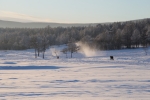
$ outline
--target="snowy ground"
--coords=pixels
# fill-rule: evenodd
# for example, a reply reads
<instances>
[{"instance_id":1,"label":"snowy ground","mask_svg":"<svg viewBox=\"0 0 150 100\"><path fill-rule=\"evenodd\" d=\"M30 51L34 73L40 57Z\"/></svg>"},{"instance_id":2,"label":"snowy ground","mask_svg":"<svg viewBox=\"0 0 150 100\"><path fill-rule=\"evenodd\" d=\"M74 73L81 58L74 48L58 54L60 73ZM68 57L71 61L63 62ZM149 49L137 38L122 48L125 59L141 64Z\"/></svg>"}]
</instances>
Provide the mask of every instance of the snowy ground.
<instances>
[{"instance_id":1,"label":"snowy ground","mask_svg":"<svg viewBox=\"0 0 150 100\"><path fill-rule=\"evenodd\" d=\"M16 51L0 51L0 100L150 100L150 53L146 56L143 49L140 48L138 49L113 50L107 51L100 51L96 52L90 51L88 57L83 54L79 53L74 53L72 58L65 58L66 54L59 53L60 59L56 59L55 55L53 51L55 49L47 50L45 55L45 59L43 61L42 57L34 58L34 50ZM114 60L110 60L108 56L114 56ZM63 47L57 47L56 50L60 49Z\"/></svg>"}]
</instances>

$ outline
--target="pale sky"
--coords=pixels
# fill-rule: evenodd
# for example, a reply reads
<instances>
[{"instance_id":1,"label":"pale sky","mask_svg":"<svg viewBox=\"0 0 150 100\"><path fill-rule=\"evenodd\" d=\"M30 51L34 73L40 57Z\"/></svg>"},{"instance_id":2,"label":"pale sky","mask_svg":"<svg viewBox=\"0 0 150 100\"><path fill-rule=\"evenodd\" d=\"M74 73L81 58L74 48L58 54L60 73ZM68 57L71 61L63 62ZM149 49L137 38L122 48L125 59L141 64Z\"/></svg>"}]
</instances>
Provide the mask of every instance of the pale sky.
<instances>
[{"instance_id":1,"label":"pale sky","mask_svg":"<svg viewBox=\"0 0 150 100\"><path fill-rule=\"evenodd\" d=\"M7 20L23 22L47 22L68 23L94 23L111 22L124 21L133 20L137 19L150 18L150 0L0 0L0 20Z\"/></svg>"}]
</instances>

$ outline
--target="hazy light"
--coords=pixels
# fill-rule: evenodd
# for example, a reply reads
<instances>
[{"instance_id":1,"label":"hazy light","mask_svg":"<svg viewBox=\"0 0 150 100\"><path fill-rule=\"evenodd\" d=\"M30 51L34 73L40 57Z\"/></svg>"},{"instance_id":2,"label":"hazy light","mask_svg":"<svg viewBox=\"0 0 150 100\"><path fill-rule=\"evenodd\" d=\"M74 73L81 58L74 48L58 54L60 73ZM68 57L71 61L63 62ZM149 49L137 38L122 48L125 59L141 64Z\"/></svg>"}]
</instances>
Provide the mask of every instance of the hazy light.
<instances>
[{"instance_id":1,"label":"hazy light","mask_svg":"<svg viewBox=\"0 0 150 100\"><path fill-rule=\"evenodd\" d=\"M36 17L23 14L13 12L7 11L0 11L0 19L7 20L15 21L28 22L53 22L53 21L49 19L41 18Z\"/></svg>"}]
</instances>

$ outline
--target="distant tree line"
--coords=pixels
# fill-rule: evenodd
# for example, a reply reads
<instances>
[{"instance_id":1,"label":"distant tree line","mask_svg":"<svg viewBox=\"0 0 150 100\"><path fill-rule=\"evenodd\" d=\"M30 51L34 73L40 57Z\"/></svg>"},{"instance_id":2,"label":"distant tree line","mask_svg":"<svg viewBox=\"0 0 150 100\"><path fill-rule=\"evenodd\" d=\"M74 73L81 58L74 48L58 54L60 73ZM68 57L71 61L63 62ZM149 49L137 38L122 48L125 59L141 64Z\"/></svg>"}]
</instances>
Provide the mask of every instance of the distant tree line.
<instances>
[{"instance_id":1,"label":"distant tree line","mask_svg":"<svg viewBox=\"0 0 150 100\"><path fill-rule=\"evenodd\" d=\"M20 50L34 48L35 50L35 57L37 57L41 51L43 54L43 59L45 51L49 46L54 45L68 44L70 39L73 38L75 42L81 41L90 45L99 49L106 50L116 49L129 48L136 48L140 46L141 45L145 47L147 47L150 43L150 19L144 19L142 20L133 21L121 22L117 22L106 24L99 24L95 26L81 27L72 27L64 28L62 27L52 28L48 26L44 28L32 28L34 29L28 28L0 28L0 50Z\"/></svg>"}]
</instances>

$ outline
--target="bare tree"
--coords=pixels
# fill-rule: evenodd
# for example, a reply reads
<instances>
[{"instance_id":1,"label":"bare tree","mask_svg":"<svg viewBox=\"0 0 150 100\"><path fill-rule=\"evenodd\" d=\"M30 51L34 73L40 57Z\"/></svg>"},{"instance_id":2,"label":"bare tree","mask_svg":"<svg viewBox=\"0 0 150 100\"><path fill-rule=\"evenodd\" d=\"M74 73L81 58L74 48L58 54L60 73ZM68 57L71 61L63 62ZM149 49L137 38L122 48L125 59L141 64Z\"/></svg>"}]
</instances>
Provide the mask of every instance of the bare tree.
<instances>
[{"instance_id":1,"label":"bare tree","mask_svg":"<svg viewBox=\"0 0 150 100\"><path fill-rule=\"evenodd\" d=\"M144 46L146 47L143 47L143 49L145 53L145 55L149 55L148 54L149 47L148 46Z\"/></svg>"},{"instance_id":2,"label":"bare tree","mask_svg":"<svg viewBox=\"0 0 150 100\"><path fill-rule=\"evenodd\" d=\"M47 37L45 33L42 33L41 36L41 50L43 54L43 59L46 57L44 55L46 50L49 46L49 39L48 41Z\"/></svg>"},{"instance_id":3,"label":"bare tree","mask_svg":"<svg viewBox=\"0 0 150 100\"><path fill-rule=\"evenodd\" d=\"M39 57L41 51L43 51L41 49L42 45L41 47L42 43L42 41L41 37L38 37L37 40L37 45L38 57Z\"/></svg>"},{"instance_id":4,"label":"bare tree","mask_svg":"<svg viewBox=\"0 0 150 100\"><path fill-rule=\"evenodd\" d=\"M35 58L37 58L37 47L38 49L37 37L35 36L31 36L30 41L30 46L35 49Z\"/></svg>"},{"instance_id":5,"label":"bare tree","mask_svg":"<svg viewBox=\"0 0 150 100\"><path fill-rule=\"evenodd\" d=\"M150 27L149 25L148 31L146 33L148 45L150 45Z\"/></svg>"},{"instance_id":6,"label":"bare tree","mask_svg":"<svg viewBox=\"0 0 150 100\"><path fill-rule=\"evenodd\" d=\"M71 54L71 58L72 58L72 54L77 51L77 47L75 43L75 40L72 38L71 38L68 44L68 52L69 50Z\"/></svg>"},{"instance_id":7,"label":"bare tree","mask_svg":"<svg viewBox=\"0 0 150 100\"><path fill-rule=\"evenodd\" d=\"M68 58L67 51L68 53L68 48L64 48L62 51L65 55L66 53L66 58Z\"/></svg>"}]
</instances>

